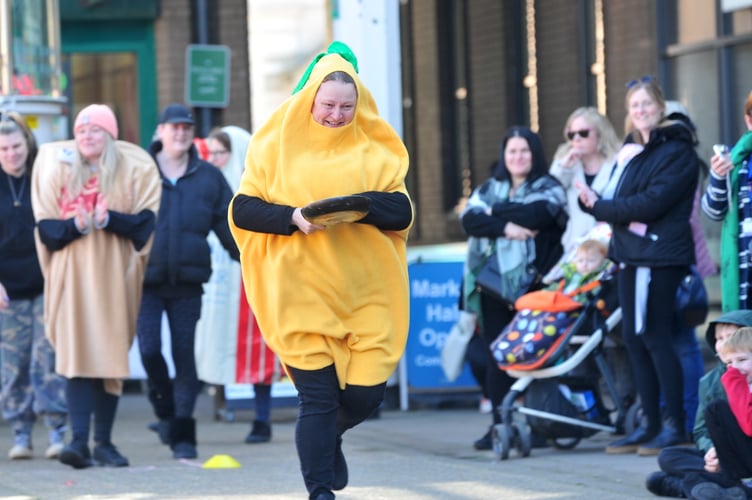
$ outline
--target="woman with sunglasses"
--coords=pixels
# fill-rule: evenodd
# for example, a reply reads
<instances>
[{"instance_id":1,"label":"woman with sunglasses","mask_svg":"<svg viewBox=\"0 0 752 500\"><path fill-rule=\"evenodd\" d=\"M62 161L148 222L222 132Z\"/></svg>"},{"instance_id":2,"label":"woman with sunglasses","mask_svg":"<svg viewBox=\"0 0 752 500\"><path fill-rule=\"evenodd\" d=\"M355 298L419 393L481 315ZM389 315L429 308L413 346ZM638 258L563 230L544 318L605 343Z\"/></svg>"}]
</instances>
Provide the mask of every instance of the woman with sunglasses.
<instances>
[{"instance_id":1,"label":"woman with sunglasses","mask_svg":"<svg viewBox=\"0 0 752 500\"><path fill-rule=\"evenodd\" d=\"M620 144L611 122L594 107L580 107L573 111L569 116L564 127L563 134L566 141L560 145L555 154L549 173L560 181L567 192L567 198L569 221L562 239L565 254L576 247L579 239L589 231L596 223L595 218L581 209L578 200L579 192L574 185L575 180L585 184L597 193L601 192L608 181L612 165Z\"/></svg>"},{"instance_id":2,"label":"woman with sunglasses","mask_svg":"<svg viewBox=\"0 0 752 500\"><path fill-rule=\"evenodd\" d=\"M619 153L613 175L600 196L582 182L577 184L583 205L597 220L611 223L613 231L609 257L620 264L618 291L622 315L622 334L630 358L635 385L641 400L645 418L642 424L630 434L609 444L606 453L628 453L637 451L641 455L656 455L662 448L687 442L683 401L683 379L681 363L673 342L677 327L674 315L673 301L679 284L695 260L690 218L699 173L697 161L694 149L695 139L693 127L684 115L677 113L665 120L665 101L662 90L653 78L644 78L628 85L626 97L627 116L625 122L626 140ZM661 396L665 406L662 413Z\"/></svg>"}]
</instances>

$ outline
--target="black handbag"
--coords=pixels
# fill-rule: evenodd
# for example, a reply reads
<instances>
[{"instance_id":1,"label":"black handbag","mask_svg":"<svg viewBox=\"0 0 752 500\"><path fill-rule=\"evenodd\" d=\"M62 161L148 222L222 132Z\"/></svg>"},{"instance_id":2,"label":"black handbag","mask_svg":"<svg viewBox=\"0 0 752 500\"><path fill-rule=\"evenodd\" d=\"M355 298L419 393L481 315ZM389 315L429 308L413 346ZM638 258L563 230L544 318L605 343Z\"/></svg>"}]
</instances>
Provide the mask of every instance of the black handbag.
<instances>
[{"instance_id":1,"label":"black handbag","mask_svg":"<svg viewBox=\"0 0 752 500\"><path fill-rule=\"evenodd\" d=\"M709 301L706 288L695 266L691 266L690 271L682 280L677 289L677 293L675 303L675 310L679 323L688 328L692 328L704 324L707 318L709 307Z\"/></svg>"},{"instance_id":2,"label":"black handbag","mask_svg":"<svg viewBox=\"0 0 752 500\"><path fill-rule=\"evenodd\" d=\"M525 274L519 282L513 285L507 282L500 272L497 256L492 254L487 259L476 276L475 282L477 289L499 301L511 304L521 295L525 293L534 285L539 282L541 277L533 265L528 265Z\"/></svg>"}]
</instances>

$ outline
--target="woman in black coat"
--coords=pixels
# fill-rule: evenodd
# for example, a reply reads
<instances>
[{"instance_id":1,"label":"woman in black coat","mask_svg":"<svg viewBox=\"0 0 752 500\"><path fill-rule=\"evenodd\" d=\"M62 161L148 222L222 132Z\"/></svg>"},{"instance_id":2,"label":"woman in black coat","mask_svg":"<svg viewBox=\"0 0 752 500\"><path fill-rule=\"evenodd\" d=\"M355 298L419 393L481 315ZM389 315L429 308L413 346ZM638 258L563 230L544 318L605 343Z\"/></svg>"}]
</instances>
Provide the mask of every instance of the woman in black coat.
<instances>
[{"instance_id":1,"label":"woman in black coat","mask_svg":"<svg viewBox=\"0 0 752 500\"><path fill-rule=\"evenodd\" d=\"M692 126L683 115L673 113L669 119L664 119L665 101L661 88L653 78L644 78L629 84L626 99L628 113L625 128L629 135L619 153L611 180L600 198L586 186L580 186L580 201L597 220L611 223L613 231L609 257L620 264L618 291L623 315L622 332L631 362L635 385L641 399L646 422L629 435L608 445L606 453L628 453L636 451L641 455L656 455L662 448L688 441L684 423L682 367L672 342L675 334L674 301L679 283L695 260L692 233L689 222L698 175ZM661 396L665 404L664 416L661 410Z\"/></svg>"}]
</instances>

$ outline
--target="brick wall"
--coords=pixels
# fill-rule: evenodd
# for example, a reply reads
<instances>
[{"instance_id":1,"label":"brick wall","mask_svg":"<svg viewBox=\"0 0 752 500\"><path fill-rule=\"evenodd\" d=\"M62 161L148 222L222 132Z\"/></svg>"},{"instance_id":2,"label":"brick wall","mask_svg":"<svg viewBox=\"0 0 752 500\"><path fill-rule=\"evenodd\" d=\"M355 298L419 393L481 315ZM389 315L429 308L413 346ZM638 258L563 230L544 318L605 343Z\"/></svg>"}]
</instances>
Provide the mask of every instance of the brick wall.
<instances>
[{"instance_id":1,"label":"brick wall","mask_svg":"<svg viewBox=\"0 0 752 500\"><path fill-rule=\"evenodd\" d=\"M655 8L653 0L639 0L625 1L621 0L613 2L604 2L606 57L607 102L608 114L619 137L623 136L625 112L625 83L633 79L649 74L656 75L658 63L655 18Z\"/></svg>"},{"instance_id":2,"label":"brick wall","mask_svg":"<svg viewBox=\"0 0 752 500\"><path fill-rule=\"evenodd\" d=\"M558 0L539 0L536 4L536 33L539 110L539 130L549 163L558 145L563 141L562 130L568 116L576 107L585 106L583 89L586 84L582 70L583 65L587 64L585 54L581 54L580 43L583 28L578 25L578 13L575 7L576 2L562 2Z\"/></svg>"},{"instance_id":3,"label":"brick wall","mask_svg":"<svg viewBox=\"0 0 752 500\"><path fill-rule=\"evenodd\" d=\"M504 131L507 127L507 90L504 59L505 49L502 4L495 2L468 2L468 23L470 83L469 89L471 125L471 147L473 188L489 177L489 167L498 158L500 141Z\"/></svg>"},{"instance_id":4,"label":"brick wall","mask_svg":"<svg viewBox=\"0 0 752 500\"><path fill-rule=\"evenodd\" d=\"M414 62L413 72L415 92L413 103L416 120L416 150L412 156L418 160L412 163L411 168L416 170L417 188L412 194L419 206L416 212L416 222L411 239L415 238L424 243L442 241L445 237L446 231L441 196L441 177L435 170L441 166L441 142L438 73L439 58L437 51L436 11L435 0L422 0L412 3L413 13L412 39Z\"/></svg>"},{"instance_id":5,"label":"brick wall","mask_svg":"<svg viewBox=\"0 0 752 500\"><path fill-rule=\"evenodd\" d=\"M185 52L187 45L196 42L191 39L192 29L191 2L184 0L161 0L161 14L155 23L155 31L158 89L158 103L160 109L172 102L185 102ZM217 125L227 125L231 124L250 129L250 90L248 53L247 2L243 0L216 0L208 4L217 11L219 37L217 43L229 46L231 50L231 67L230 100L226 109L212 115Z\"/></svg>"}]
</instances>

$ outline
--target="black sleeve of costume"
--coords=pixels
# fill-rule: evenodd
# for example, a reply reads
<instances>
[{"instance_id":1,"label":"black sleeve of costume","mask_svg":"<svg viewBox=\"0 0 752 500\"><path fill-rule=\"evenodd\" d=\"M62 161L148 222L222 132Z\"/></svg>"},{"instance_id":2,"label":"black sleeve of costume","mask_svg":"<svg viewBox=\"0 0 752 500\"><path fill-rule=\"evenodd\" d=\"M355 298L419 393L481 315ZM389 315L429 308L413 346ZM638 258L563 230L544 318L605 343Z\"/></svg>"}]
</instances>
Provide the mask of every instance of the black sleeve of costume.
<instances>
[{"instance_id":1,"label":"black sleeve of costume","mask_svg":"<svg viewBox=\"0 0 752 500\"><path fill-rule=\"evenodd\" d=\"M50 251L56 251L63 248L73 241L84 235L78 231L75 225L74 218L64 220L54 219L47 219L39 221L38 226L39 235L41 240Z\"/></svg>"},{"instance_id":2,"label":"black sleeve of costume","mask_svg":"<svg viewBox=\"0 0 752 500\"><path fill-rule=\"evenodd\" d=\"M133 242L134 248L138 251L142 249L155 229L156 217L153 211L145 209L136 214L126 214L121 212L110 210L108 211L109 221L104 230L114 233L125 238L129 239Z\"/></svg>"},{"instance_id":3,"label":"black sleeve of costume","mask_svg":"<svg viewBox=\"0 0 752 500\"><path fill-rule=\"evenodd\" d=\"M242 229L257 232L285 235L292 235L298 228L291 223L294 207L269 203L257 197L238 194L233 201L232 212L233 221L236 226Z\"/></svg>"},{"instance_id":4,"label":"black sleeve of costume","mask_svg":"<svg viewBox=\"0 0 752 500\"><path fill-rule=\"evenodd\" d=\"M389 192L369 191L368 192L358 193L370 199L371 203L369 213L362 219L357 222L360 223L373 225L382 230L389 230L396 231L406 229L412 220L412 206L409 199L404 193L397 192L387 193Z\"/></svg>"},{"instance_id":5,"label":"black sleeve of costume","mask_svg":"<svg viewBox=\"0 0 752 500\"><path fill-rule=\"evenodd\" d=\"M227 216L228 205L233 195L232 191L223 176L221 182L221 192L213 209L213 218L212 229L233 260L239 261L240 257L239 250L230 231Z\"/></svg>"}]
</instances>

